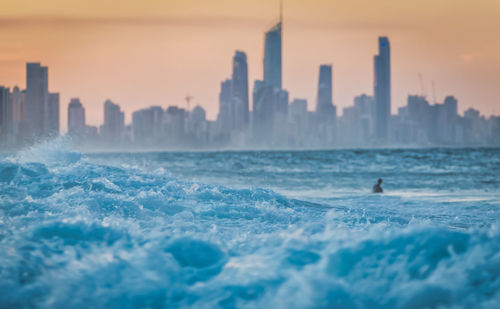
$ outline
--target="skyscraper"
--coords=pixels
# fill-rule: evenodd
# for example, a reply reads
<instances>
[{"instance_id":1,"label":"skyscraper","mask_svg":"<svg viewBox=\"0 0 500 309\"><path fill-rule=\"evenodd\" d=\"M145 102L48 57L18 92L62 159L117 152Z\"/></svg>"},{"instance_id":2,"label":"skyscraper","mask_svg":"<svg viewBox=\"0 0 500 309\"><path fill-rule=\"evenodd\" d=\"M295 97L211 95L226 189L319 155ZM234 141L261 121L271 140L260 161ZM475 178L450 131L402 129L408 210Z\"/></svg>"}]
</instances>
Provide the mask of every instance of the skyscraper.
<instances>
[{"instance_id":1,"label":"skyscraper","mask_svg":"<svg viewBox=\"0 0 500 309\"><path fill-rule=\"evenodd\" d=\"M449 122L455 124L456 120L456 118L458 115L458 103L457 99L453 96L446 96L445 101L444 99L444 104L447 116Z\"/></svg>"},{"instance_id":2,"label":"skyscraper","mask_svg":"<svg viewBox=\"0 0 500 309\"><path fill-rule=\"evenodd\" d=\"M300 99L296 98L291 102L288 115L289 119L292 124L290 133L291 145L300 147L304 146L306 141L306 137L308 134L308 123L307 99Z\"/></svg>"},{"instance_id":3,"label":"skyscraper","mask_svg":"<svg viewBox=\"0 0 500 309\"><path fill-rule=\"evenodd\" d=\"M269 143L273 136L273 123L275 112L274 100L275 96L275 90L279 92L279 89L275 88L260 80L256 80L254 84L253 93L253 131L252 133L255 145L264 145Z\"/></svg>"},{"instance_id":4,"label":"skyscraper","mask_svg":"<svg viewBox=\"0 0 500 309\"><path fill-rule=\"evenodd\" d=\"M272 105L274 107L273 118L273 129L272 133L273 137L273 145L280 146L286 146L288 141L288 116L289 94L287 90L281 89L273 88L273 92Z\"/></svg>"},{"instance_id":5,"label":"skyscraper","mask_svg":"<svg viewBox=\"0 0 500 309\"><path fill-rule=\"evenodd\" d=\"M110 100L106 100L104 104L104 123L101 127L101 134L104 139L115 142L119 141L123 138L124 132L124 112L120 110L120 106L114 103Z\"/></svg>"},{"instance_id":6,"label":"skyscraper","mask_svg":"<svg viewBox=\"0 0 500 309\"><path fill-rule=\"evenodd\" d=\"M48 97L48 68L40 66L40 63L27 63L26 68L26 83L27 87L26 92L26 121L27 126L26 130L27 138L30 139L44 135L46 109Z\"/></svg>"},{"instance_id":7,"label":"skyscraper","mask_svg":"<svg viewBox=\"0 0 500 309\"><path fill-rule=\"evenodd\" d=\"M279 21L265 33L265 40L263 66L264 75L262 81L255 81L253 92L253 131L252 133L254 141L257 145L264 145L272 143L277 140L275 132L276 127L279 127L279 118L286 119L282 112L287 111L288 105L288 93L282 91L282 6L280 1L280 14Z\"/></svg>"},{"instance_id":8,"label":"skyscraper","mask_svg":"<svg viewBox=\"0 0 500 309\"><path fill-rule=\"evenodd\" d=\"M153 106L146 109L142 109L134 112L132 115L132 122L133 138L135 143L146 145L147 144L151 145L156 144L160 141L163 134L163 116L165 112L162 107L158 106Z\"/></svg>"},{"instance_id":9,"label":"skyscraper","mask_svg":"<svg viewBox=\"0 0 500 309\"><path fill-rule=\"evenodd\" d=\"M458 115L457 111L458 107L458 103L457 99L453 96L447 96L444 101L442 108L440 117L441 135L441 141L445 143L451 144L451 143L455 142L456 136L456 126Z\"/></svg>"},{"instance_id":10,"label":"skyscraper","mask_svg":"<svg viewBox=\"0 0 500 309\"><path fill-rule=\"evenodd\" d=\"M379 37L379 54L374 56L374 69L375 73L374 84L375 108L375 136L378 141L386 141L388 134L388 126L391 110L391 76L390 53L390 44L387 37Z\"/></svg>"},{"instance_id":11,"label":"skyscraper","mask_svg":"<svg viewBox=\"0 0 500 309\"><path fill-rule=\"evenodd\" d=\"M232 79L227 79L221 83L219 98L219 113L217 121L219 126L219 131L223 136L228 137L233 126L232 95Z\"/></svg>"},{"instance_id":12,"label":"skyscraper","mask_svg":"<svg viewBox=\"0 0 500 309\"><path fill-rule=\"evenodd\" d=\"M175 106L169 106L165 113L165 126L167 138L168 142L172 145L180 145L186 143L186 115L187 113L185 109L179 108Z\"/></svg>"},{"instance_id":13,"label":"skyscraper","mask_svg":"<svg viewBox=\"0 0 500 309\"><path fill-rule=\"evenodd\" d=\"M23 131L26 124L26 114L25 95L25 91L21 91L17 86L13 88L10 98L11 102L12 114L12 124L11 129L12 141L16 144L23 135Z\"/></svg>"},{"instance_id":14,"label":"skyscraper","mask_svg":"<svg viewBox=\"0 0 500 309\"><path fill-rule=\"evenodd\" d=\"M54 137L59 135L59 100L60 96L59 93L49 93L47 98L45 111L45 115L44 134Z\"/></svg>"},{"instance_id":15,"label":"skyscraper","mask_svg":"<svg viewBox=\"0 0 500 309\"><path fill-rule=\"evenodd\" d=\"M317 101L315 117L316 122L315 122L317 142L324 146L333 144L336 140L336 130L337 126L336 117L336 108L333 104L332 85L332 65L321 65L319 71Z\"/></svg>"},{"instance_id":16,"label":"skyscraper","mask_svg":"<svg viewBox=\"0 0 500 309\"><path fill-rule=\"evenodd\" d=\"M85 122L85 109L81 103L79 98L72 98L68 106L68 133L72 135L76 135L83 134L86 125Z\"/></svg>"},{"instance_id":17,"label":"skyscraper","mask_svg":"<svg viewBox=\"0 0 500 309\"><path fill-rule=\"evenodd\" d=\"M249 118L248 86L248 71L247 58L245 53L241 51L236 51L233 60L232 83L232 96L233 128L241 130L248 126Z\"/></svg>"},{"instance_id":18,"label":"skyscraper","mask_svg":"<svg viewBox=\"0 0 500 309\"><path fill-rule=\"evenodd\" d=\"M357 112L360 118L360 123L358 129L361 133L361 135L363 142L368 142L372 134L374 125L374 101L373 97L365 94L360 95L354 98L354 105Z\"/></svg>"},{"instance_id":19,"label":"skyscraper","mask_svg":"<svg viewBox=\"0 0 500 309\"><path fill-rule=\"evenodd\" d=\"M0 143L6 140L7 138L7 130L9 126L9 122L11 121L11 117L10 94L10 89L2 86L0 86Z\"/></svg>"},{"instance_id":20,"label":"skyscraper","mask_svg":"<svg viewBox=\"0 0 500 309\"><path fill-rule=\"evenodd\" d=\"M264 61L264 82L271 86L275 88L282 89L282 18L280 13L280 19L278 23L265 33Z\"/></svg>"},{"instance_id":21,"label":"skyscraper","mask_svg":"<svg viewBox=\"0 0 500 309\"><path fill-rule=\"evenodd\" d=\"M320 121L325 122L334 122L336 117L336 109L333 104L332 93L332 65L322 65L320 66L317 99L317 103L316 112Z\"/></svg>"},{"instance_id":22,"label":"skyscraper","mask_svg":"<svg viewBox=\"0 0 500 309\"><path fill-rule=\"evenodd\" d=\"M198 105L190 112L189 132L192 139L193 138L196 145L201 145L205 144L208 140L208 132L206 118L206 112L204 108Z\"/></svg>"},{"instance_id":23,"label":"skyscraper","mask_svg":"<svg viewBox=\"0 0 500 309\"><path fill-rule=\"evenodd\" d=\"M275 95L274 102L274 110L275 114L278 114L285 117L286 118L288 114L289 96L289 92L283 89L280 90L276 89L275 88L274 95Z\"/></svg>"}]
</instances>

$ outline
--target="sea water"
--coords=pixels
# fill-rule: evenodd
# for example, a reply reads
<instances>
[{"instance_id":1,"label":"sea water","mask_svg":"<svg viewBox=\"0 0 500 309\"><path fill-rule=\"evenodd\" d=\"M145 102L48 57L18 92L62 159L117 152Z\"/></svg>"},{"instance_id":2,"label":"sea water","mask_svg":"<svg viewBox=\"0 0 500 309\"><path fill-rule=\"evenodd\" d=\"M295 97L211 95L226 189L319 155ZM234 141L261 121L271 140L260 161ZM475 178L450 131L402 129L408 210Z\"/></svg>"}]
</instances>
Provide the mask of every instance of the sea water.
<instances>
[{"instance_id":1,"label":"sea water","mask_svg":"<svg viewBox=\"0 0 500 309\"><path fill-rule=\"evenodd\" d=\"M499 308L500 298L500 149L422 149L388 150L167 152L86 154L69 150L62 141L39 145L26 151L0 156L0 308L157 308L439 308ZM379 177L383 179L384 194L369 193Z\"/></svg>"}]
</instances>

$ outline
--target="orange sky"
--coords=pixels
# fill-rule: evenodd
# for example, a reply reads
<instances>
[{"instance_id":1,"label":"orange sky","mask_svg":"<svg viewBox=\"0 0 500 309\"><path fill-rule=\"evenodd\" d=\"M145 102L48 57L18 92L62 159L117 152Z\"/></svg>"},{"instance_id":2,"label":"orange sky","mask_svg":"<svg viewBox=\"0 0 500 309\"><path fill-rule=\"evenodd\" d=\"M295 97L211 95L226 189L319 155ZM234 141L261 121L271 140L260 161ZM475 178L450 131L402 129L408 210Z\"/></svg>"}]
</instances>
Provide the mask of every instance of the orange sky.
<instances>
[{"instance_id":1,"label":"orange sky","mask_svg":"<svg viewBox=\"0 0 500 309\"><path fill-rule=\"evenodd\" d=\"M237 48L247 53L249 64L250 93L254 80L262 77L263 32L277 20L279 1L263 0L242 1L236 0L84 0L1 0L0 5L0 85L25 87L25 62L38 60L49 67L49 89L61 93L61 128L66 129L67 105L71 97L80 97L86 108L88 123L95 125L102 123L102 104L107 97L120 104L126 110L126 122L130 121L132 111L152 105L184 105L183 97L188 93L195 97L192 104L198 104L207 109L209 119L216 119L220 81L230 76L232 55ZM351 0L347 1L319 0L285 0L283 84L292 97L308 98L309 109L314 109L319 65L323 63L332 63L334 67L334 103L341 109L352 104L353 97L362 93L373 94L373 56L377 51L377 36L386 34L391 40L393 89L392 113L405 104L408 93L420 93L419 72L423 77L426 91L432 102L431 81L435 81L437 100L441 102L445 95L454 94L459 100L459 111L473 106L486 114L500 114L500 1L496 0Z\"/></svg>"}]
</instances>

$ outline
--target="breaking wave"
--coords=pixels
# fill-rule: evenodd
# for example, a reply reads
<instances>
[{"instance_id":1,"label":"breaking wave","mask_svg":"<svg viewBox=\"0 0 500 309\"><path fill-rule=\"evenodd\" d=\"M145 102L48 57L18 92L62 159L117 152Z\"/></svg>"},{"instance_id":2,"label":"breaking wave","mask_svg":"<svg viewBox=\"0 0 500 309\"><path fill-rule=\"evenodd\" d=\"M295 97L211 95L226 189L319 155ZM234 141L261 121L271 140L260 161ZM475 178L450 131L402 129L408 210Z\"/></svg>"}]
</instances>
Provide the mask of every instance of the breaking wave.
<instances>
[{"instance_id":1,"label":"breaking wave","mask_svg":"<svg viewBox=\"0 0 500 309\"><path fill-rule=\"evenodd\" d=\"M2 308L38 307L45 308L90 307L103 308L164 307L235 308L417 308L460 307L493 308L500 303L500 238L498 210L488 203L482 224L460 222L427 213L424 217L416 204L430 202L410 196L376 196L350 193L333 199L295 198L268 188L233 186L189 180L158 165L144 165L110 153L106 159L70 151L65 141L57 140L0 160L0 304ZM406 212L392 211L391 204L407 205ZM449 217L462 216L459 210Z\"/></svg>"}]
</instances>

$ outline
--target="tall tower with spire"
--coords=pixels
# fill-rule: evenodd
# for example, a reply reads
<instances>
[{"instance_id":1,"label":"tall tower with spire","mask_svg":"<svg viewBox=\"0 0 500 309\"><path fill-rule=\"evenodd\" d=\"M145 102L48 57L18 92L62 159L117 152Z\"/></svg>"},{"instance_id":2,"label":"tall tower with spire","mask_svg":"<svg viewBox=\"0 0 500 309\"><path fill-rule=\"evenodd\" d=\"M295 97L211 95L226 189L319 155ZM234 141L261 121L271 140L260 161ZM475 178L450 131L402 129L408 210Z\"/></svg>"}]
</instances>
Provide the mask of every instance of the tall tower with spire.
<instances>
[{"instance_id":1,"label":"tall tower with spire","mask_svg":"<svg viewBox=\"0 0 500 309\"><path fill-rule=\"evenodd\" d=\"M379 37L379 54L374 56L374 65L375 71L374 88L376 117L375 118L375 135L378 141L386 141L388 137L388 123L390 118L391 104L391 76L390 53L390 45L388 37Z\"/></svg>"},{"instance_id":2,"label":"tall tower with spire","mask_svg":"<svg viewBox=\"0 0 500 309\"><path fill-rule=\"evenodd\" d=\"M253 126L252 135L255 145L269 145L274 144L282 139L278 129L287 127L281 123L286 119L286 113L288 106L288 93L282 89L282 23L283 19L282 8L282 1L280 1L280 8L279 21L268 30L265 34L265 40L263 66L264 75L262 80L255 81L253 92L253 107L252 116Z\"/></svg>"},{"instance_id":3,"label":"tall tower with spire","mask_svg":"<svg viewBox=\"0 0 500 309\"><path fill-rule=\"evenodd\" d=\"M264 82L274 88L282 89L282 20L283 16L282 11L283 7L282 5L282 1L280 1L280 15L278 23L271 27L265 34L264 61Z\"/></svg>"}]
</instances>

